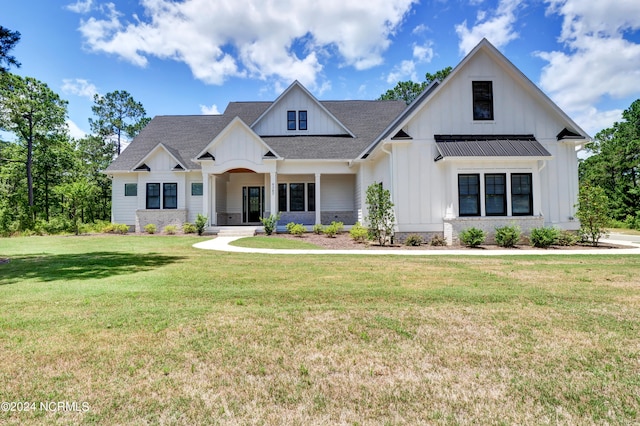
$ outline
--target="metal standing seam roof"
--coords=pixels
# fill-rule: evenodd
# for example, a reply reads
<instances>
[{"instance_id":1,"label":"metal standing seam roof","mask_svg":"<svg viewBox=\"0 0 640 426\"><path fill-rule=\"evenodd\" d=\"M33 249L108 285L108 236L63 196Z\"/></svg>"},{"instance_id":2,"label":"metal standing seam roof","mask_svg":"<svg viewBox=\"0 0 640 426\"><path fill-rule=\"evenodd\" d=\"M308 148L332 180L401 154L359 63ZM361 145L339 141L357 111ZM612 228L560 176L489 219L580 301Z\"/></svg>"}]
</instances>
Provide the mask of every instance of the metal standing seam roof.
<instances>
[{"instance_id":1,"label":"metal standing seam roof","mask_svg":"<svg viewBox=\"0 0 640 426\"><path fill-rule=\"evenodd\" d=\"M434 159L437 161L445 157L551 157L552 155L535 139L534 135L434 135L439 155Z\"/></svg>"}]
</instances>

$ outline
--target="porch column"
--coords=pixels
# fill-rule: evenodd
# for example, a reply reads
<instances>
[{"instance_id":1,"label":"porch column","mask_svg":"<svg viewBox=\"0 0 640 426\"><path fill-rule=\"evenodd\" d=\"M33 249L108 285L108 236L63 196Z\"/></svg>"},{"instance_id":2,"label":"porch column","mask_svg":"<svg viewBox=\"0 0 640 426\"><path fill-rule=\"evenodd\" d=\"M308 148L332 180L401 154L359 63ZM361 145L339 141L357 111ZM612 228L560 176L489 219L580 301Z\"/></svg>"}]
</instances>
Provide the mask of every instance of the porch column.
<instances>
[{"instance_id":1,"label":"porch column","mask_svg":"<svg viewBox=\"0 0 640 426\"><path fill-rule=\"evenodd\" d=\"M203 176L203 180L202 184L203 188L202 201L202 214L208 218L209 218L209 174L204 173ZM207 219L207 223L210 223L209 219Z\"/></svg>"},{"instance_id":2,"label":"porch column","mask_svg":"<svg viewBox=\"0 0 640 426\"><path fill-rule=\"evenodd\" d=\"M211 195L211 199L210 203L211 207L209 223L214 226L217 225L217 217L216 194L216 187L217 187L216 183L217 179L216 175L211 175L210 177L211 183L210 187L211 187L210 193Z\"/></svg>"},{"instance_id":3,"label":"porch column","mask_svg":"<svg viewBox=\"0 0 640 426\"><path fill-rule=\"evenodd\" d=\"M278 191L277 174L274 170L270 174L270 214L274 215L278 215L277 206L277 201L278 197L277 192Z\"/></svg>"},{"instance_id":4,"label":"porch column","mask_svg":"<svg viewBox=\"0 0 640 426\"><path fill-rule=\"evenodd\" d=\"M321 200L320 193L321 195L320 186L320 173L316 173L315 176L315 224L321 224Z\"/></svg>"}]
</instances>

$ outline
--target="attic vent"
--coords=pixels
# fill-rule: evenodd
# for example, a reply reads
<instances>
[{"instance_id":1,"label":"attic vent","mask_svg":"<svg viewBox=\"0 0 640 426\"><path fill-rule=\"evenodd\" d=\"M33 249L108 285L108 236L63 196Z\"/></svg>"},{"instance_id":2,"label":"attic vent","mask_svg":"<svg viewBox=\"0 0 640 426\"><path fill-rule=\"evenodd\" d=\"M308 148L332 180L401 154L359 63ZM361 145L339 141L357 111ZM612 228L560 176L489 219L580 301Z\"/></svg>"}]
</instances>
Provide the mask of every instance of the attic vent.
<instances>
[{"instance_id":1,"label":"attic vent","mask_svg":"<svg viewBox=\"0 0 640 426\"><path fill-rule=\"evenodd\" d=\"M176 165L173 169L174 171L179 170L184 170L184 169L180 164L176 164Z\"/></svg>"},{"instance_id":2,"label":"attic vent","mask_svg":"<svg viewBox=\"0 0 640 426\"><path fill-rule=\"evenodd\" d=\"M201 160L208 160L208 159L216 161L215 160L215 158L211 153L207 152L196 159Z\"/></svg>"},{"instance_id":3,"label":"attic vent","mask_svg":"<svg viewBox=\"0 0 640 426\"><path fill-rule=\"evenodd\" d=\"M395 140L412 140L412 137L405 132L405 131L401 129L397 134L390 139Z\"/></svg>"},{"instance_id":4,"label":"attic vent","mask_svg":"<svg viewBox=\"0 0 640 426\"><path fill-rule=\"evenodd\" d=\"M145 163L141 164L141 165L134 169L134 171L150 171L149 165L148 167Z\"/></svg>"},{"instance_id":5,"label":"attic vent","mask_svg":"<svg viewBox=\"0 0 640 426\"><path fill-rule=\"evenodd\" d=\"M558 141L566 139L582 139L584 138L580 135L566 128L564 128L559 134L558 132L557 139Z\"/></svg>"},{"instance_id":6,"label":"attic vent","mask_svg":"<svg viewBox=\"0 0 640 426\"><path fill-rule=\"evenodd\" d=\"M264 156L264 157L275 158L276 156L272 151L268 151Z\"/></svg>"}]
</instances>

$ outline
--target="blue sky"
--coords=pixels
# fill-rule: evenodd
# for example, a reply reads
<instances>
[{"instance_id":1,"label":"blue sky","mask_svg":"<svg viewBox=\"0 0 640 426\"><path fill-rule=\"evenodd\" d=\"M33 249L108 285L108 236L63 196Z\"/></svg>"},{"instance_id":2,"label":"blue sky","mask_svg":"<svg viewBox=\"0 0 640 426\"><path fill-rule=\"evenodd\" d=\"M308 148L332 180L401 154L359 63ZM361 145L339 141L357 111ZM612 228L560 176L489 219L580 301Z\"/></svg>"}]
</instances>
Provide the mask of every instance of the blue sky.
<instances>
[{"instance_id":1,"label":"blue sky","mask_svg":"<svg viewBox=\"0 0 640 426\"><path fill-rule=\"evenodd\" d=\"M69 124L73 137L88 132L93 95L124 89L145 106L148 115L195 114L223 112L229 101L273 100L296 78L321 100L374 99L401 80L423 81L425 73L455 65L485 36L592 136L621 118L621 112L640 96L640 2L636 0L414 0L188 0L119 0L111 3L96 0L41 1L27 0L4 2L0 24L23 35L13 53L23 65L15 73L40 79L69 103Z\"/></svg>"}]
</instances>

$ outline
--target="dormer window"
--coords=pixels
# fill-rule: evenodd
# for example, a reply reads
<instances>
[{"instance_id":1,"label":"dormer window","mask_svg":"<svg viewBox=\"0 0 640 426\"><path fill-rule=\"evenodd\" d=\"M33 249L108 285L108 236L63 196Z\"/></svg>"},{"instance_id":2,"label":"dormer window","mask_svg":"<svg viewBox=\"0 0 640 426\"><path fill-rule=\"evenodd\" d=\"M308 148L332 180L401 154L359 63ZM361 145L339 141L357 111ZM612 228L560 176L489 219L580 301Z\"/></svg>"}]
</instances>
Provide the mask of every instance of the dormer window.
<instances>
[{"instance_id":1,"label":"dormer window","mask_svg":"<svg viewBox=\"0 0 640 426\"><path fill-rule=\"evenodd\" d=\"M473 120L494 120L493 99L492 81L472 81L473 95Z\"/></svg>"},{"instance_id":2,"label":"dormer window","mask_svg":"<svg viewBox=\"0 0 640 426\"><path fill-rule=\"evenodd\" d=\"M290 130L296 130L296 111L287 111L287 129Z\"/></svg>"},{"instance_id":3,"label":"dormer window","mask_svg":"<svg viewBox=\"0 0 640 426\"><path fill-rule=\"evenodd\" d=\"M287 113L287 130L308 130L307 123L307 111L304 110L300 111L296 111L289 110Z\"/></svg>"}]
</instances>

